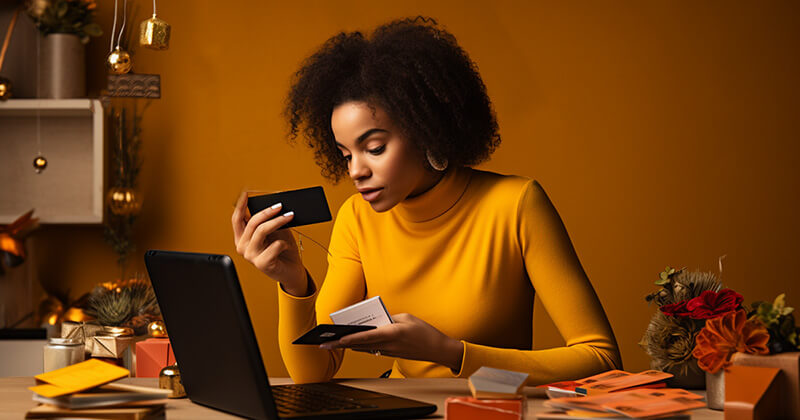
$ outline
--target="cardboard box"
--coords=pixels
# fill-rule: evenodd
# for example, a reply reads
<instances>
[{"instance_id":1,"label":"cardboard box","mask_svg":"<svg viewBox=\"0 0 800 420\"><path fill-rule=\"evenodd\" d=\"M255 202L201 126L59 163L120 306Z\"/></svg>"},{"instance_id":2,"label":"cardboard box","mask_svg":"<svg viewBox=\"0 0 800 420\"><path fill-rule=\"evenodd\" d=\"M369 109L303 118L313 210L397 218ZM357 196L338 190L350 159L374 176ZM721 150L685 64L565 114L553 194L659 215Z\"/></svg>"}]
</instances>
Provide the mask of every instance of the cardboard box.
<instances>
[{"instance_id":1,"label":"cardboard box","mask_svg":"<svg viewBox=\"0 0 800 420\"><path fill-rule=\"evenodd\" d=\"M175 359L169 339L165 338L150 338L136 343L136 370L135 368L136 377L158 377L161 369L175 363Z\"/></svg>"},{"instance_id":2,"label":"cardboard box","mask_svg":"<svg viewBox=\"0 0 800 420\"><path fill-rule=\"evenodd\" d=\"M523 395L515 399L478 399L471 397L450 397L445 400L445 420L521 420L525 417L526 405L527 400Z\"/></svg>"},{"instance_id":3,"label":"cardboard box","mask_svg":"<svg viewBox=\"0 0 800 420\"><path fill-rule=\"evenodd\" d=\"M779 410L783 414L783 418L800 420L800 352L789 352L771 355L755 355L743 353L735 353L732 359L733 365L738 366L763 367L780 369L782 375L778 375L775 380L779 395L778 400L780 405ZM727 409L727 397L726 399L726 411ZM726 371L726 381L728 374Z\"/></svg>"}]
</instances>

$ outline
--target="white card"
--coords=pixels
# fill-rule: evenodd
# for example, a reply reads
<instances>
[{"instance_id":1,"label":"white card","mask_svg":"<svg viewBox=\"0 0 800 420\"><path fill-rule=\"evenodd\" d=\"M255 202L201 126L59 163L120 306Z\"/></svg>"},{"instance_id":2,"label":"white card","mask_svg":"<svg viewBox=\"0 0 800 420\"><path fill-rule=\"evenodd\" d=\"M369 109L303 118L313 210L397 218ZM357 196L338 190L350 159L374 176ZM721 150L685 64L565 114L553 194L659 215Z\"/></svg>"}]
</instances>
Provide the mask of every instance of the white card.
<instances>
[{"instance_id":1,"label":"white card","mask_svg":"<svg viewBox=\"0 0 800 420\"><path fill-rule=\"evenodd\" d=\"M393 322L379 295L329 314L334 324L355 325L367 325L379 327L380 326L393 323Z\"/></svg>"}]
</instances>

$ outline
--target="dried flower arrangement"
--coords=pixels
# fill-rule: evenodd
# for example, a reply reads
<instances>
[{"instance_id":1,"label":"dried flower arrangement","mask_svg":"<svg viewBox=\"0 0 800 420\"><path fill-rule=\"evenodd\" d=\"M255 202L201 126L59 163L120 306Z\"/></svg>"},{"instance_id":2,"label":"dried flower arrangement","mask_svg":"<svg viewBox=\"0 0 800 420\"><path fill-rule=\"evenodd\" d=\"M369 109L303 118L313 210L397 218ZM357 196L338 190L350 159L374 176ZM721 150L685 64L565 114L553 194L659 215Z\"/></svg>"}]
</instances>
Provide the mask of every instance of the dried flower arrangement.
<instances>
[{"instance_id":1,"label":"dried flower arrangement","mask_svg":"<svg viewBox=\"0 0 800 420\"><path fill-rule=\"evenodd\" d=\"M698 272L688 272L684 269L677 270L668 266L655 283L663 288L645 297L647 301L657 302L659 309L654 315L640 343L651 359L651 368L683 375L704 371L714 373L729 366L734 353L769 354L800 349L800 328L794 325L793 308L785 306L785 295L779 295L773 303L755 302L749 311L743 304L743 296L730 289L724 289L714 273Z\"/></svg>"},{"instance_id":2,"label":"dried flower arrangement","mask_svg":"<svg viewBox=\"0 0 800 420\"><path fill-rule=\"evenodd\" d=\"M692 355L696 337L704 325L705 319L700 318L696 319L686 316L673 316L669 310L687 310L684 306L688 302L698 298L705 300L709 298L709 293L716 295L723 288L715 274L704 272L689 272L684 269L666 267L655 284L661 286L659 290L645 297L648 302L654 302L661 308L653 316L640 344L651 358L651 368L675 373L681 375L686 375L692 372L699 372L696 359ZM708 304L698 305L698 315L706 312ZM665 306L669 311L664 311Z\"/></svg>"}]
</instances>

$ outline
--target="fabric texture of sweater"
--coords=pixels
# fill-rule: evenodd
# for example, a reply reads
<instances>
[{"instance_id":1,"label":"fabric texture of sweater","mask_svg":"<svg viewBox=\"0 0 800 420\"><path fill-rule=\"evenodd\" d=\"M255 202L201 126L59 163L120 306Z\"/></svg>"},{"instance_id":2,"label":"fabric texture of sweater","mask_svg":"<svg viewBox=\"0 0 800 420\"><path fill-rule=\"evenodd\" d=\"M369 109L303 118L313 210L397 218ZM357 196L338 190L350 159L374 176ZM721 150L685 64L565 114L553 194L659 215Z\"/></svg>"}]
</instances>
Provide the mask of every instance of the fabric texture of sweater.
<instances>
[{"instance_id":1,"label":"fabric texture of sweater","mask_svg":"<svg viewBox=\"0 0 800 420\"><path fill-rule=\"evenodd\" d=\"M344 353L343 349L327 350L290 343L319 323L331 323L330 313L379 294L390 314L409 313L429 323L445 334L463 342L464 350L460 371L429 362L395 359L391 377L467 377L482 365L529 373L528 385L580 378L622 366L616 340L601 304L578 259L560 217L539 183L528 178L501 175L464 167L451 169L434 188L383 213L376 212L357 193L342 204L334 223L329 250L327 275L321 287L308 297L292 297L279 287L279 344L284 362L295 383L329 381L340 367ZM550 349L532 350L533 294L537 294L567 345Z\"/></svg>"}]
</instances>

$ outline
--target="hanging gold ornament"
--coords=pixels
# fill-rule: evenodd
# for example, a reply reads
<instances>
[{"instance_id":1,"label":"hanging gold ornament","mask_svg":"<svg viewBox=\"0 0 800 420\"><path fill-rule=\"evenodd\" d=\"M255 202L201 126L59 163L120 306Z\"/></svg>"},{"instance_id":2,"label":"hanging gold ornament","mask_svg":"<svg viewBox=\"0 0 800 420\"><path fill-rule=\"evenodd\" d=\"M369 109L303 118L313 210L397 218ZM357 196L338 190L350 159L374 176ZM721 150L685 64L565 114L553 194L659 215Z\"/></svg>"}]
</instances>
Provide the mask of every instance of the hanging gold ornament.
<instances>
[{"instance_id":1,"label":"hanging gold ornament","mask_svg":"<svg viewBox=\"0 0 800 420\"><path fill-rule=\"evenodd\" d=\"M117 47L108 56L106 62L109 71L115 74L125 74L131 71L132 65L131 57L129 53Z\"/></svg>"},{"instance_id":2,"label":"hanging gold ornament","mask_svg":"<svg viewBox=\"0 0 800 420\"><path fill-rule=\"evenodd\" d=\"M142 204L141 197L132 188L124 187L112 187L107 194L107 201L109 208L114 215L135 215L140 211Z\"/></svg>"},{"instance_id":3,"label":"hanging gold ornament","mask_svg":"<svg viewBox=\"0 0 800 420\"><path fill-rule=\"evenodd\" d=\"M43 156L39 155L34 158L33 162L33 166L37 174L39 174L46 168L48 163L46 158Z\"/></svg>"},{"instance_id":4,"label":"hanging gold ornament","mask_svg":"<svg viewBox=\"0 0 800 420\"><path fill-rule=\"evenodd\" d=\"M140 37L139 41L141 46L156 50L166 50L169 46L170 32L171 28L168 23L160 19L154 14L151 18L144 21L140 24Z\"/></svg>"},{"instance_id":5,"label":"hanging gold ornament","mask_svg":"<svg viewBox=\"0 0 800 420\"><path fill-rule=\"evenodd\" d=\"M8 78L0 77L0 101L5 101L11 97L11 82Z\"/></svg>"}]
</instances>

